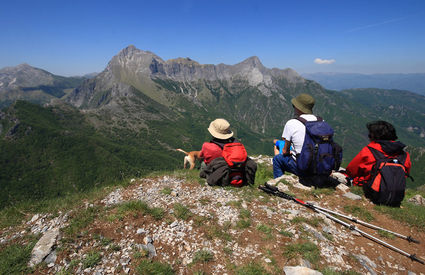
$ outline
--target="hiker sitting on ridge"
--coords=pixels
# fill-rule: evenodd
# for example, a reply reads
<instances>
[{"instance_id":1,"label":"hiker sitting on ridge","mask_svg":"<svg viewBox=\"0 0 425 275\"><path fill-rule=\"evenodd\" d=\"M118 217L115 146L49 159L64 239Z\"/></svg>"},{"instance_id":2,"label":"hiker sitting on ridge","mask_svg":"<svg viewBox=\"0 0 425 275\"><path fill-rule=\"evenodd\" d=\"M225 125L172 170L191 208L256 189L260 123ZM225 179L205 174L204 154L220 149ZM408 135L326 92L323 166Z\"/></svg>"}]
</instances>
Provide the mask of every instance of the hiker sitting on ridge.
<instances>
[{"instance_id":1,"label":"hiker sitting on ridge","mask_svg":"<svg viewBox=\"0 0 425 275\"><path fill-rule=\"evenodd\" d=\"M332 141L333 132L332 128L318 116L313 115L313 109L315 102L314 98L307 94L301 94L291 100L296 118L288 120L284 127L282 135L282 140L275 141L275 155L273 159L273 174L274 178L284 175L285 171L298 175L302 184L309 186L322 187L330 184L331 180L329 176L333 169L338 169L342 158L342 148ZM313 149L316 145L317 151Z\"/></svg>"},{"instance_id":2,"label":"hiker sitting on ridge","mask_svg":"<svg viewBox=\"0 0 425 275\"><path fill-rule=\"evenodd\" d=\"M206 178L209 185L228 185L241 186L247 183L252 184L254 183L257 166L255 162L248 157L244 146L233 137L233 133L230 129L230 125L228 121L222 118L218 118L210 123L208 130L213 138L210 142L205 142L202 147L200 155L204 160L201 165L200 177Z\"/></svg>"},{"instance_id":3,"label":"hiker sitting on ridge","mask_svg":"<svg viewBox=\"0 0 425 275\"><path fill-rule=\"evenodd\" d=\"M383 204L393 206L399 206L404 197L406 178L409 175L411 164L409 153L404 151L405 145L397 140L396 130L391 124L385 121L375 121L366 124L369 134L370 143L359 152L348 165L346 169L346 173L352 180L353 185L363 186L365 196L372 200L375 204Z\"/></svg>"}]
</instances>

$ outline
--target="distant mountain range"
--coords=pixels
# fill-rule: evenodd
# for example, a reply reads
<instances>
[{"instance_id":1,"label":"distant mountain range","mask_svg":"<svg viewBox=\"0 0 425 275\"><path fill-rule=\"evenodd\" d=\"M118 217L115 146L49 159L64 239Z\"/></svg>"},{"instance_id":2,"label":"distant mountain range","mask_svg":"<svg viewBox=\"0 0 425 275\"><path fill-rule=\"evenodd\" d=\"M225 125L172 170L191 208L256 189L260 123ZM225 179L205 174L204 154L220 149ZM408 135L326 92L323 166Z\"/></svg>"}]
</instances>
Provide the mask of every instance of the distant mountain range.
<instances>
[{"instance_id":1,"label":"distant mountain range","mask_svg":"<svg viewBox=\"0 0 425 275\"><path fill-rule=\"evenodd\" d=\"M314 111L328 121L335 128L335 139L343 146L345 165L368 141L365 124L371 120L384 119L394 124L402 141L408 144L415 162L412 174L418 178L412 187L424 184L425 144L425 97L411 92L395 90L371 89L358 89L339 92L325 89L315 81L305 79L291 69L270 69L263 66L257 57L251 57L235 65L217 64L201 64L189 58L178 58L165 61L153 53L128 46L112 58L103 72L90 79L81 79L58 77L42 70L25 65L0 70L0 102L6 107L0 114L0 179L6 191L0 194L0 207L8 204L12 200L35 199L84 190L94 185L107 184L123 178L154 170L173 169L181 166L183 156L173 149L197 150L201 148L202 143L210 138L207 128L210 121L218 117L223 117L229 120L237 138L245 144L249 154L272 154L272 139L281 136L284 123L294 115L290 99L302 92L313 95L317 102ZM48 105L43 107L20 101L13 103L17 98Z\"/></svg>"},{"instance_id":2,"label":"distant mountain range","mask_svg":"<svg viewBox=\"0 0 425 275\"><path fill-rule=\"evenodd\" d=\"M425 96L425 73L390 74L367 74L345 73L306 73L301 75L305 78L316 81L327 89L336 90L340 90L358 88L370 88L393 89L405 90L417 93Z\"/></svg>"},{"instance_id":3,"label":"distant mountain range","mask_svg":"<svg viewBox=\"0 0 425 275\"><path fill-rule=\"evenodd\" d=\"M67 94L80 85L83 81L90 77L68 77L58 76L41 69L33 67L27 64L22 64L15 67L7 67L0 70L0 108L4 107L9 105L18 99L25 100L40 104L48 103L53 99L60 98Z\"/></svg>"}]
</instances>

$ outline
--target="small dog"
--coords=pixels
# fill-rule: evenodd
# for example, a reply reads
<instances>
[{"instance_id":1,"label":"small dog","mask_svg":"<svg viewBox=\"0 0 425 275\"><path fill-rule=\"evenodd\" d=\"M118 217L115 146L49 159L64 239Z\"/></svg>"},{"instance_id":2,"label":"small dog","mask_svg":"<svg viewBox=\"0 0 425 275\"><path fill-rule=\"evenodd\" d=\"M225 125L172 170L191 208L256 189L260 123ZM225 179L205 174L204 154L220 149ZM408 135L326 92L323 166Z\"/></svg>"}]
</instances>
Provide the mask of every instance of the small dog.
<instances>
[{"instance_id":1,"label":"small dog","mask_svg":"<svg viewBox=\"0 0 425 275\"><path fill-rule=\"evenodd\" d=\"M200 156L200 151L195 151L187 152L181 149L175 149L178 151L182 152L187 155L184 158L184 170L189 162L190 167L189 168L190 170L194 169L195 165L197 159L201 159Z\"/></svg>"}]
</instances>

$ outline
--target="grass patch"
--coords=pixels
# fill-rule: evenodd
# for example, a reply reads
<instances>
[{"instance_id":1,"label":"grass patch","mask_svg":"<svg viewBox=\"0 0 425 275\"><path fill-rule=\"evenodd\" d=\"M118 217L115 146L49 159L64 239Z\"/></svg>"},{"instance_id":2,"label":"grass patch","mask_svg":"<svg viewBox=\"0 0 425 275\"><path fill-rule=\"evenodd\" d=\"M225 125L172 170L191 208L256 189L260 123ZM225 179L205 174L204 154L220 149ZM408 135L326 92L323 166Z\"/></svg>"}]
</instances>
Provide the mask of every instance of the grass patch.
<instances>
[{"instance_id":1,"label":"grass patch","mask_svg":"<svg viewBox=\"0 0 425 275\"><path fill-rule=\"evenodd\" d=\"M204 206L210 204L211 204L211 200L208 198L202 198L198 200L200 201L198 202L202 203L200 204Z\"/></svg>"},{"instance_id":2,"label":"grass patch","mask_svg":"<svg viewBox=\"0 0 425 275\"><path fill-rule=\"evenodd\" d=\"M231 206L239 209L242 208L242 200L233 200L235 201L230 201L226 203L227 206Z\"/></svg>"},{"instance_id":3,"label":"grass patch","mask_svg":"<svg viewBox=\"0 0 425 275\"><path fill-rule=\"evenodd\" d=\"M82 201L91 202L102 198L112 190L110 186L105 187L96 187L90 190L86 190L85 192L76 192L55 198L36 200L29 199L25 201L19 202L11 206L4 207L0 211L0 229L11 226L19 225L25 217L39 213L52 213L55 217L59 211L64 212L78 207ZM125 186L128 181L125 180L115 182L115 185Z\"/></svg>"},{"instance_id":4,"label":"grass patch","mask_svg":"<svg viewBox=\"0 0 425 275\"><path fill-rule=\"evenodd\" d=\"M279 232L278 230L278 233L286 237L289 237L290 238L294 236L294 234L290 232L283 229L282 228Z\"/></svg>"},{"instance_id":5,"label":"grass patch","mask_svg":"<svg viewBox=\"0 0 425 275\"><path fill-rule=\"evenodd\" d=\"M264 236L266 240L272 239L273 238L272 231L273 229L269 226L264 224L260 224L256 226L257 230L265 234L265 236Z\"/></svg>"},{"instance_id":6,"label":"grass patch","mask_svg":"<svg viewBox=\"0 0 425 275\"><path fill-rule=\"evenodd\" d=\"M205 216L196 215L192 218L193 220L195 225L199 227L206 224L207 221L211 219Z\"/></svg>"},{"instance_id":7,"label":"grass patch","mask_svg":"<svg viewBox=\"0 0 425 275\"><path fill-rule=\"evenodd\" d=\"M157 220L161 220L164 216L165 215L165 211L161 208L155 207L152 208L148 206L145 202L137 200L133 200L135 201L131 201L123 203L118 206L117 213L119 215L126 215L131 214L135 217L137 217L139 213L152 216L153 218Z\"/></svg>"},{"instance_id":8,"label":"grass patch","mask_svg":"<svg viewBox=\"0 0 425 275\"><path fill-rule=\"evenodd\" d=\"M236 224L236 227L240 229L244 229L249 227L251 224L251 214L250 210L242 208L241 208L239 212L239 219Z\"/></svg>"},{"instance_id":9,"label":"grass patch","mask_svg":"<svg viewBox=\"0 0 425 275\"><path fill-rule=\"evenodd\" d=\"M409 203L404 200L402 203L402 208L398 208L385 206L375 206L374 209L380 212L388 215L392 218L396 220L401 221L409 225L409 226L413 226L417 228L417 229L421 231L425 231L425 207L423 206L416 205Z\"/></svg>"},{"instance_id":10,"label":"grass patch","mask_svg":"<svg viewBox=\"0 0 425 275\"><path fill-rule=\"evenodd\" d=\"M305 223L310 225L316 228L322 223L323 223L323 219L318 217L308 218L302 216L298 216L294 218L290 221L293 224Z\"/></svg>"},{"instance_id":11,"label":"grass patch","mask_svg":"<svg viewBox=\"0 0 425 275\"><path fill-rule=\"evenodd\" d=\"M255 176L255 185L254 183L255 188L263 184L269 180L274 178L273 175L273 170L272 166L270 166L262 164L258 164L257 166L257 170Z\"/></svg>"},{"instance_id":12,"label":"grass patch","mask_svg":"<svg viewBox=\"0 0 425 275\"><path fill-rule=\"evenodd\" d=\"M167 195L171 195L172 191L173 190L169 187L165 187L159 192L162 194Z\"/></svg>"},{"instance_id":13,"label":"grass patch","mask_svg":"<svg viewBox=\"0 0 425 275\"><path fill-rule=\"evenodd\" d=\"M213 253L207 250L199 250L194 253L193 259L193 263L204 263L212 261L214 258Z\"/></svg>"},{"instance_id":14,"label":"grass patch","mask_svg":"<svg viewBox=\"0 0 425 275\"><path fill-rule=\"evenodd\" d=\"M152 261L147 259L143 259L138 265L136 269L136 273L140 275L170 275L175 274L174 271L170 265L165 263L157 262Z\"/></svg>"},{"instance_id":15,"label":"grass patch","mask_svg":"<svg viewBox=\"0 0 425 275\"><path fill-rule=\"evenodd\" d=\"M370 212L363 208L358 206L352 205L346 205L345 207L344 205L344 210L349 213L353 214L355 216L368 222L373 221L374 219L373 215Z\"/></svg>"},{"instance_id":16,"label":"grass patch","mask_svg":"<svg viewBox=\"0 0 425 275\"><path fill-rule=\"evenodd\" d=\"M355 271L350 270L344 271L337 271L329 267L327 267L319 271L324 275L361 275L361 274Z\"/></svg>"},{"instance_id":17,"label":"grass patch","mask_svg":"<svg viewBox=\"0 0 425 275\"><path fill-rule=\"evenodd\" d=\"M18 244L4 245L0 246L0 274L26 274L31 273L31 269L26 265L29 261L31 256L31 252L37 241L37 239L35 236L31 236L29 241L27 245Z\"/></svg>"},{"instance_id":18,"label":"grass patch","mask_svg":"<svg viewBox=\"0 0 425 275\"><path fill-rule=\"evenodd\" d=\"M236 227L240 229L244 229L250 227L251 225L251 220L247 219L239 219L237 222Z\"/></svg>"},{"instance_id":19,"label":"grass patch","mask_svg":"<svg viewBox=\"0 0 425 275\"><path fill-rule=\"evenodd\" d=\"M257 230L261 232L266 234L270 234L272 232L272 228L267 225L263 224L259 224L258 226L257 224Z\"/></svg>"},{"instance_id":20,"label":"grass patch","mask_svg":"<svg viewBox=\"0 0 425 275\"><path fill-rule=\"evenodd\" d=\"M192 216L192 212L185 206L179 203L175 203L177 204L174 204L174 215L179 219L186 220L190 217Z\"/></svg>"},{"instance_id":21,"label":"grass patch","mask_svg":"<svg viewBox=\"0 0 425 275\"><path fill-rule=\"evenodd\" d=\"M0 229L6 228L6 227L18 225L26 215L20 210L15 207L9 207L2 209L0 212Z\"/></svg>"},{"instance_id":22,"label":"grass patch","mask_svg":"<svg viewBox=\"0 0 425 275\"><path fill-rule=\"evenodd\" d=\"M149 251L145 249L139 249L141 250L136 250L133 254L133 258L138 259L143 258L147 258L149 255Z\"/></svg>"},{"instance_id":23,"label":"grass patch","mask_svg":"<svg viewBox=\"0 0 425 275\"><path fill-rule=\"evenodd\" d=\"M232 240L232 235L227 232L230 228L231 224L230 222L227 222L222 225L224 226L216 225L208 226L206 230L207 238L212 239L217 238L222 240L226 242L228 242Z\"/></svg>"},{"instance_id":24,"label":"grass patch","mask_svg":"<svg viewBox=\"0 0 425 275\"><path fill-rule=\"evenodd\" d=\"M232 255L233 253L233 252L232 248L228 247L224 247L223 250L223 252L227 254L228 255Z\"/></svg>"},{"instance_id":25,"label":"grass patch","mask_svg":"<svg viewBox=\"0 0 425 275\"><path fill-rule=\"evenodd\" d=\"M335 191L335 189L333 188L316 188L312 190L311 193L314 196L326 195L330 195L334 193Z\"/></svg>"},{"instance_id":26,"label":"grass patch","mask_svg":"<svg viewBox=\"0 0 425 275\"><path fill-rule=\"evenodd\" d=\"M81 209L75 213L68 226L64 228L64 232L67 237L71 237L71 238L76 235L81 233L81 231L92 223L95 219L100 211L100 207L98 206L94 206L96 207L90 207L86 209Z\"/></svg>"},{"instance_id":27,"label":"grass patch","mask_svg":"<svg viewBox=\"0 0 425 275\"><path fill-rule=\"evenodd\" d=\"M364 192L363 193L363 188L359 186L354 186L356 185L350 187L350 192L351 192L357 195L362 196L363 196Z\"/></svg>"},{"instance_id":28,"label":"grass patch","mask_svg":"<svg viewBox=\"0 0 425 275\"><path fill-rule=\"evenodd\" d=\"M389 239L395 239L395 235L389 232L382 230L378 230L377 233L382 237Z\"/></svg>"},{"instance_id":29,"label":"grass patch","mask_svg":"<svg viewBox=\"0 0 425 275\"><path fill-rule=\"evenodd\" d=\"M85 268L93 267L95 266L101 261L102 257L99 251L90 251L87 255L82 261L84 269Z\"/></svg>"},{"instance_id":30,"label":"grass patch","mask_svg":"<svg viewBox=\"0 0 425 275\"><path fill-rule=\"evenodd\" d=\"M300 256L313 264L315 264L319 261L320 257L320 252L318 246L313 243L309 241L302 243L298 243L287 245L284 250L283 255L285 258L290 259Z\"/></svg>"},{"instance_id":31,"label":"grass patch","mask_svg":"<svg viewBox=\"0 0 425 275\"><path fill-rule=\"evenodd\" d=\"M121 250L121 249L120 245L116 244L117 243L113 243L109 246L108 250L111 251L116 251L114 252L119 251Z\"/></svg>"},{"instance_id":32,"label":"grass patch","mask_svg":"<svg viewBox=\"0 0 425 275\"><path fill-rule=\"evenodd\" d=\"M249 264L237 267L235 271L235 274L238 275L270 275L270 273L268 273L262 265L256 262L250 262Z\"/></svg>"},{"instance_id":33,"label":"grass patch","mask_svg":"<svg viewBox=\"0 0 425 275\"><path fill-rule=\"evenodd\" d=\"M239 214L239 218L244 219L248 219L251 217L251 213L250 210L246 209L240 209Z\"/></svg>"}]
</instances>

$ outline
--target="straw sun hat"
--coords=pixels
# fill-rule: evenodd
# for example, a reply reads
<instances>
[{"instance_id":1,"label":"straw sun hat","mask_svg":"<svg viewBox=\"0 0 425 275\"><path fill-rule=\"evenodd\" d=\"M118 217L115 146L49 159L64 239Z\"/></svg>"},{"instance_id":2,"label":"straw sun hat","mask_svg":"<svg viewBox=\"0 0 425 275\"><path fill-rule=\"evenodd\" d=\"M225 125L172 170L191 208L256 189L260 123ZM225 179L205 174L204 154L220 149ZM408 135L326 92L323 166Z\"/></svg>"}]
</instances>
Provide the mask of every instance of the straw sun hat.
<instances>
[{"instance_id":1,"label":"straw sun hat","mask_svg":"<svg viewBox=\"0 0 425 275\"><path fill-rule=\"evenodd\" d=\"M230 129L230 125L228 121L224 119L220 118L218 118L211 122L209 126L208 130L213 137L220 139L227 139L233 136L233 132Z\"/></svg>"}]
</instances>

